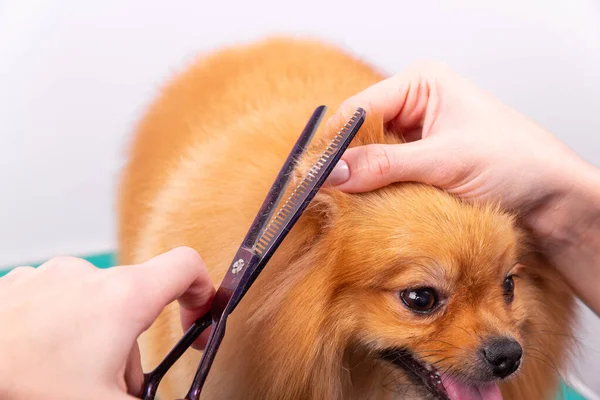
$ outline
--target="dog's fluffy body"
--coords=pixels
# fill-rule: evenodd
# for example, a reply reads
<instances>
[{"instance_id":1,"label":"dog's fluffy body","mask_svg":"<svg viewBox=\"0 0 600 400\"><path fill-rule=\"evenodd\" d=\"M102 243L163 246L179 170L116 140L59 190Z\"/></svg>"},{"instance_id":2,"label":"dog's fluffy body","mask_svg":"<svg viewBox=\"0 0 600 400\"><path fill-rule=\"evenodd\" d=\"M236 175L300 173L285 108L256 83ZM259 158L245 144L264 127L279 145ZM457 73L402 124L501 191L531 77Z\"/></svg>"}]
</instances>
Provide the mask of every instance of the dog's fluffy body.
<instances>
[{"instance_id":1,"label":"dog's fluffy body","mask_svg":"<svg viewBox=\"0 0 600 400\"><path fill-rule=\"evenodd\" d=\"M517 263L527 252L524 233L517 228L514 217L491 205L468 205L433 187L407 182L364 194L346 194L330 189L322 189L234 313L202 394L205 399L362 399L425 398L428 394L399 368L377 356L382 349L401 348L463 380L475 379L478 349L486 338L497 334L516 338L525 350L519 372L499 384L505 399L546 399L556 394L559 370L567 358L574 299L552 268L534 257ZM200 59L165 86L138 126L120 186L119 210L120 262L137 263L178 246L191 246L201 254L216 285L222 280L236 250L284 160L315 107L323 103L333 111L348 97L385 78L371 66L333 46L310 40L275 38L250 45L228 48ZM139 341L145 370L156 366L182 334L177 305L171 303ZM201 353L189 350L161 382L159 395L166 400L183 397L195 372ZM425 285L443 292L444 305L426 317L409 311L398 295L405 288ZM351 146L372 143L401 143L402 138L387 132L376 115L370 115ZM340 125L319 128L316 143L297 171L304 172L317 153ZM518 270L514 301L507 305L502 287L505 276Z\"/></svg>"}]
</instances>

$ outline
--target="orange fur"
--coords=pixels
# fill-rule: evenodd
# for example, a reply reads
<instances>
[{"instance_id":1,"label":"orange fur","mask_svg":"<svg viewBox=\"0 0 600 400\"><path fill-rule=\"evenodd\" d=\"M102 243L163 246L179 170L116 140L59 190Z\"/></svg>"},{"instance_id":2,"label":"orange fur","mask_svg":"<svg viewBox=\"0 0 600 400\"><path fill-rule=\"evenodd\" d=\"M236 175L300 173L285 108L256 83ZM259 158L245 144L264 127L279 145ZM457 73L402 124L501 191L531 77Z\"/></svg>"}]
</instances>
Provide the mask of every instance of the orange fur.
<instances>
[{"instance_id":1,"label":"orange fur","mask_svg":"<svg viewBox=\"0 0 600 400\"><path fill-rule=\"evenodd\" d=\"M514 302L507 307L502 294L502 281L508 272L527 251L526 234L519 229L514 217L491 205L468 205L433 187L409 183L392 185L369 193L348 195L332 189L322 189L229 320L226 335L203 391L203 399L375 399L423 397L417 386L407 386L403 372L374 356L378 350L394 346L408 348L424 359L457 374L466 374L483 337L498 334L512 334L525 347L521 371L500 385L505 399L551 399L557 388L557 370L563 367L568 355L574 303L572 295L551 267L537 256L520 263ZM275 176L314 108L323 103L334 111L343 100L385 77L371 66L332 46L313 40L276 38L245 46L231 47L199 60L165 86L137 128L120 187L119 210L120 262L137 263L177 246L192 246L203 256L213 281L218 285ZM176 304L170 304L140 340L145 370L155 367L182 334ZM417 316L404 307L397 294L405 288L423 284L432 285L448 294L443 310L427 317ZM165 377L158 395L167 400L184 396L201 354L190 350ZM400 143L402 139L385 131L378 116L370 115L351 146L369 143ZM318 139L298 170L304 172L320 148ZM335 133L323 125L316 136L323 141Z\"/></svg>"}]
</instances>

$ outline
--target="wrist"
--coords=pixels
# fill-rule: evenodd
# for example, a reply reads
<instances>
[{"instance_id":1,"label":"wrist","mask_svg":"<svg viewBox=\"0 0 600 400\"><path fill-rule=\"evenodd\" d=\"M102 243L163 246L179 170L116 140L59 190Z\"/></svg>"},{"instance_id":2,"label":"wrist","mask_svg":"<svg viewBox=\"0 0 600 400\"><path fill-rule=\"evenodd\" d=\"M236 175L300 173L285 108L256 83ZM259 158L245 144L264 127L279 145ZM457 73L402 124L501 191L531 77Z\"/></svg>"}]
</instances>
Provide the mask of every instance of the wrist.
<instances>
[{"instance_id":1,"label":"wrist","mask_svg":"<svg viewBox=\"0 0 600 400\"><path fill-rule=\"evenodd\" d=\"M560 188L550 201L544 217L545 221L539 220L538 224L546 223L546 240L556 247L555 251L563 251L585 247L596 240L600 234L600 171L586 163L582 162L572 168L563 170L564 178L560 179Z\"/></svg>"},{"instance_id":2,"label":"wrist","mask_svg":"<svg viewBox=\"0 0 600 400\"><path fill-rule=\"evenodd\" d=\"M563 169L557 185L548 202L535 212L530 224L540 249L560 272L581 299L594 311L600 315L600 293L597 289L600 279L600 170L582 161L573 165L568 169L561 165Z\"/></svg>"}]
</instances>

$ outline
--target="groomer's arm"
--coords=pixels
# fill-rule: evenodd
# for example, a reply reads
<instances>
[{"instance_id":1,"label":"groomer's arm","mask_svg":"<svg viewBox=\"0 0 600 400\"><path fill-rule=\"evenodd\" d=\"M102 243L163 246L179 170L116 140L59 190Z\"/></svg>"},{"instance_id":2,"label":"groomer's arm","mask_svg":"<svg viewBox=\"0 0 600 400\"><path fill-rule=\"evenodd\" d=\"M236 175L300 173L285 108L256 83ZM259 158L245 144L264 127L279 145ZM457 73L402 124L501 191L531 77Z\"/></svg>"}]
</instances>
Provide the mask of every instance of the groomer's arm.
<instances>
[{"instance_id":1,"label":"groomer's arm","mask_svg":"<svg viewBox=\"0 0 600 400\"><path fill-rule=\"evenodd\" d=\"M436 186L469 201L499 201L504 207L516 211L534 234L540 248L558 268L583 301L600 316L600 276L600 171L584 161L546 130L443 65L435 63L422 63L366 89L346 101L337 113L345 115L359 105L369 113L382 115L389 130L402 132L408 143L397 145L369 145L348 149L326 183L347 192L360 192L372 190L397 181L418 181Z\"/></svg>"},{"instance_id":2,"label":"groomer's arm","mask_svg":"<svg viewBox=\"0 0 600 400\"><path fill-rule=\"evenodd\" d=\"M65 400L132 400L140 394L143 378L137 341L138 336L150 326L165 306L175 300L179 301L184 329L208 310L215 291L200 257L193 249L182 247L156 257L142 264L116 267L107 270L99 269L82 259L68 257L54 259L37 268L19 267L0 279L0 400L58 399Z\"/></svg>"},{"instance_id":3,"label":"groomer's arm","mask_svg":"<svg viewBox=\"0 0 600 400\"><path fill-rule=\"evenodd\" d=\"M573 183L565 189L564 194L548 204L535 215L541 245L551 257L555 265L560 266L562 273L570 284L574 287L580 298L600 317L600 179L598 170L592 171L583 168L578 171L570 171Z\"/></svg>"},{"instance_id":4,"label":"groomer's arm","mask_svg":"<svg viewBox=\"0 0 600 400\"><path fill-rule=\"evenodd\" d=\"M568 171L572 182L557 190L553 199L545 203L531 213L528 219L534 228L539 246L554 264L573 288L582 301L600 317L600 174L598 170L593 170L584 165L580 169Z\"/></svg>"}]
</instances>

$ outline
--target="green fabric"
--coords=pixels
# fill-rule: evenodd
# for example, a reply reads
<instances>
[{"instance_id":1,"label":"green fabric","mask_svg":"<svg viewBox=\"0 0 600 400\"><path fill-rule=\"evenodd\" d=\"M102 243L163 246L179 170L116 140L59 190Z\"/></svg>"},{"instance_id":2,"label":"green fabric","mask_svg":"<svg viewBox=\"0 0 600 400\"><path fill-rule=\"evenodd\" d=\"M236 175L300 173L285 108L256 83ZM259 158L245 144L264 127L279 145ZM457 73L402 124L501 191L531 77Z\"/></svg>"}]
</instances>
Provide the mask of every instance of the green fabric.
<instances>
[{"instance_id":1,"label":"green fabric","mask_svg":"<svg viewBox=\"0 0 600 400\"><path fill-rule=\"evenodd\" d=\"M100 253L84 256L80 256L99 268L110 268L116 264L116 255L113 253ZM564 383L562 382L560 390L555 399L568 400L587 400L573 389ZM0 268L0 277L9 272L12 267ZM20 265L30 265L36 267L44 262L37 262L35 263L25 263Z\"/></svg>"},{"instance_id":2,"label":"green fabric","mask_svg":"<svg viewBox=\"0 0 600 400\"><path fill-rule=\"evenodd\" d=\"M586 398L564 383L562 383L560 393L557 397L557 399L572 400L586 400Z\"/></svg>"},{"instance_id":3,"label":"green fabric","mask_svg":"<svg viewBox=\"0 0 600 400\"><path fill-rule=\"evenodd\" d=\"M116 257L114 253L97 253L99 254L94 254L80 257L85 259L94 265L99 268L110 268L116 264ZM4 268L0 267L0 277L6 275L10 270L16 266ZM37 267L43 263L43 261L39 261L34 263L24 263L19 265L26 265L30 266Z\"/></svg>"}]
</instances>

